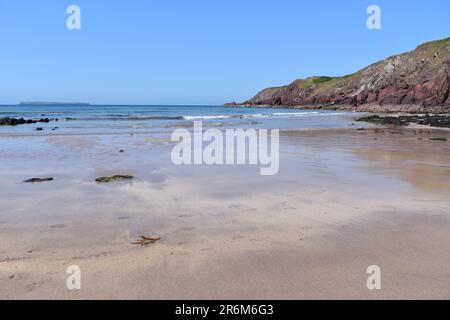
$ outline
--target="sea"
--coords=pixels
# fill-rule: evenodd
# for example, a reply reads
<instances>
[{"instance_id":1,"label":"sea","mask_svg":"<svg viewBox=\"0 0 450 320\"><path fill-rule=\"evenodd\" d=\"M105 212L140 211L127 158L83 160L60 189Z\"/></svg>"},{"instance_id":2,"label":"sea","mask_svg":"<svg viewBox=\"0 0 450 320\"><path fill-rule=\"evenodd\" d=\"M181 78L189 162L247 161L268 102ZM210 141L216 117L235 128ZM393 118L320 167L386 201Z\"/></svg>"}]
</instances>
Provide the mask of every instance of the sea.
<instances>
[{"instance_id":1,"label":"sea","mask_svg":"<svg viewBox=\"0 0 450 320\"><path fill-rule=\"evenodd\" d=\"M342 128L354 125L355 114L351 112L341 111L294 109L279 107L250 108L242 107L180 105L176 106L162 105L65 105L25 105L0 105L0 117L11 117L37 120L44 118L50 118L51 122L45 123L27 124L15 126L0 126L0 135L46 135L53 134L57 135L66 134L117 134L166 132L181 127L192 127L194 121L202 121L204 127L217 127L221 128L236 127L245 128L298 129ZM43 130L36 131L37 127Z\"/></svg>"}]
</instances>

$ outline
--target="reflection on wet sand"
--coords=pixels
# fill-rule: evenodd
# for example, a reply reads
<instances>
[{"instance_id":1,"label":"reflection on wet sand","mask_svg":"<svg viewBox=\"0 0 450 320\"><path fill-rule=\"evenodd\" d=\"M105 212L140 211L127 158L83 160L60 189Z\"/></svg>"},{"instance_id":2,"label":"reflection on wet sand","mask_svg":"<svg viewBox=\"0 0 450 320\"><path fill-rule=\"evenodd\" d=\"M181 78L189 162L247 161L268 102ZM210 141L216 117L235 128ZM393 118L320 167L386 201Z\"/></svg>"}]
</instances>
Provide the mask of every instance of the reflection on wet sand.
<instances>
[{"instance_id":1,"label":"reflection on wet sand","mask_svg":"<svg viewBox=\"0 0 450 320\"><path fill-rule=\"evenodd\" d=\"M296 144L300 145L311 151L320 152L337 150L341 152L346 151L356 155L358 159L365 160L362 164L365 170L373 171L379 174L395 177L409 183L416 188L428 191L445 192L450 193L450 144L445 141L433 141L433 137L446 137L450 141L450 131L445 130L395 129L367 129L362 132L357 130L335 130L333 134L330 130L324 131L320 130L304 132L299 131L286 133L286 137L290 138L294 137L298 138Z\"/></svg>"},{"instance_id":2,"label":"reflection on wet sand","mask_svg":"<svg viewBox=\"0 0 450 320\"><path fill-rule=\"evenodd\" d=\"M260 176L258 168L246 166L175 166L170 161L171 144L168 136L138 135L101 136L17 137L2 138L0 194L2 206L0 213L0 298L186 298L262 298L449 298L450 292L448 261L450 237L449 203L450 143L428 140L436 135L448 137L448 132L381 129L285 131L281 136L280 174L269 178ZM368 264L380 264L385 272L384 292L368 292L365 285ZM80 265L84 278L81 292L72 293L64 289L66 265ZM131 181L99 185L94 182L98 176L130 173L137 178ZM39 174L53 176L55 180L46 184L26 185L18 182ZM158 242L144 247L130 245L140 234L162 237Z\"/></svg>"}]
</instances>

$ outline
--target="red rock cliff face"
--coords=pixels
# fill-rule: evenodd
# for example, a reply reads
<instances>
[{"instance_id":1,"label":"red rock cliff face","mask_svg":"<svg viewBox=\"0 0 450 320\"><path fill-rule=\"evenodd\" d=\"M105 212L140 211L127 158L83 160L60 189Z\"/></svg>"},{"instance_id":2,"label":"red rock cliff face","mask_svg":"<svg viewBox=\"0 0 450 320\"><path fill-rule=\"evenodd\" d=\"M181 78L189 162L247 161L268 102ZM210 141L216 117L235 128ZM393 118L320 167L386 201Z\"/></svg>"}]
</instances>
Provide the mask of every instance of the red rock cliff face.
<instances>
[{"instance_id":1,"label":"red rock cliff face","mask_svg":"<svg viewBox=\"0 0 450 320\"><path fill-rule=\"evenodd\" d=\"M399 111L422 112L450 112L450 38L423 44L413 51L390 57L367 67L351 75L343 77L314 77L297 80L286 86L266 89L241 105L256 106L266 105L275 106L289 106L314 108L351 109L362 111Z\"/></svg>"}]
</instances>

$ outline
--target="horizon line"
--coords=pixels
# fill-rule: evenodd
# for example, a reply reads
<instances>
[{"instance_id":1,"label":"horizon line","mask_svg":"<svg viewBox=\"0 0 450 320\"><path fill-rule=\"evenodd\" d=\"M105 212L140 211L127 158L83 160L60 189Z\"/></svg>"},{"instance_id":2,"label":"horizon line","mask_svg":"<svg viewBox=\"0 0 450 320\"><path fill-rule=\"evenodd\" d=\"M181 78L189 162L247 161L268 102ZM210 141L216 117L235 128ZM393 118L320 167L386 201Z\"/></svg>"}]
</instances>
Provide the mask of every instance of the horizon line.
<instances>
[{"instance_id":1,"label":"horizon line","mask_svg":"<svg viewBox=\"0 0 450 320\"><path fill-rule=\"evenodd\" d=\"M4 104L0 103L0 107L9 106L28 106L32 107L47 106L87 106L85 107L92 106L166 106L170 107L171 106L175 107L180 106L206 106L204 107L211 106L225 106L225 104L119 104L99 103L101 104L93 103L95 104L89 103L62 103L34 104L32 103L28 104L24 103L8 104Z\"/></svg>"}]
</instances>

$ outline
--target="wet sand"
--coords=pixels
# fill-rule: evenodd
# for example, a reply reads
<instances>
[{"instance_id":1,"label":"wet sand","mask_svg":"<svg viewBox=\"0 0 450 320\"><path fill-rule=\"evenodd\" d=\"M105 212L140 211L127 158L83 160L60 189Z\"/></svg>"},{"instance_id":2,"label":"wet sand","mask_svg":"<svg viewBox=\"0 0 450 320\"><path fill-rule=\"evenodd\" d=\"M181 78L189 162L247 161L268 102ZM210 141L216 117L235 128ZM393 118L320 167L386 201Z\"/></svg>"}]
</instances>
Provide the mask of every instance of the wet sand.
<instances>
[{"instance_id":1,"label":"wet sand","mask_svg":"<svg viewBox=\"0 0 450 320\"><path fill-rule=\"evenodd\" d=\"M0 177L0 298L5 299L135 299L371 299L450 299L450 142L429 140L435 137L450 137L450 131L425 128L352 129L287 131L281 133L280 174L272 177L259 176L259 167L244 166L202 167L173 166L170 161L171 144L166 136L121 134L104 136L96 135L69 135L0 137ZM66 288L66 267L77 264L82 270L82 289L69 292ZM382 290L370 291L366 286L368 265L380 265L382 274ZM97 177L112 174L130 174L137 177L134 181L100 185L93 182ZM129 244L139 235L160 236L162 240L144 247ZM39 184L22 184L26 178L52 176L55 181Z\"/></svg>"}]
</instances>

